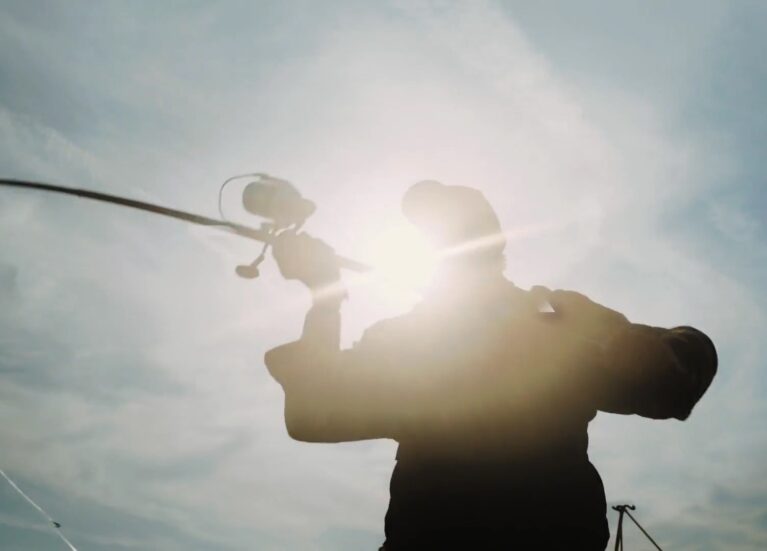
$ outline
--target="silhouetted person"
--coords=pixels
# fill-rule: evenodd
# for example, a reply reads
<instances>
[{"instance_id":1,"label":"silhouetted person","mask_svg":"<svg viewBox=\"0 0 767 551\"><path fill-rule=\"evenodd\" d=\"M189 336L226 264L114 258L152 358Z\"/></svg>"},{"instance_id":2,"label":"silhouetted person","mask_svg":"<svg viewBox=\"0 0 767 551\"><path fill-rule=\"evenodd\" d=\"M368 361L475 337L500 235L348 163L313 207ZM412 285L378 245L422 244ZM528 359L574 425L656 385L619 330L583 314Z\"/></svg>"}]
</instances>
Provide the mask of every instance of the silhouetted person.
<instances>
[{"instance_id":1,"label":"silhouetted person","mask_svg":"<svg viewBox=\"0 0 767 551\"><path fill-rule=\"evenodd\" d=\"M430 234L438 246L452 249L422 301L408 314L374 324L350 350L339 349L340 307L345 295L329 246L305 235L283 235L273 250L283 276L304 282L315 295L300 340L268 351L265 360L270 372L285 390L285 422L291 438L309 442L339 442L388 437L399 442L385 526L387 551L415 550L560 549L604 550L609 538L603 485L587 454L587 426L598 410L649 417L686 419L709 385L718 367L715 347L703 333L690 327L666 329L630 323L622 314L602 306L577 293L536 287L526 292L503 278L505 243L497 217L481 193L469 188L422 181L411 188L402 200L406 217ZM548 304L555 312L539 311Z\"/></svg>"}]
</instances>

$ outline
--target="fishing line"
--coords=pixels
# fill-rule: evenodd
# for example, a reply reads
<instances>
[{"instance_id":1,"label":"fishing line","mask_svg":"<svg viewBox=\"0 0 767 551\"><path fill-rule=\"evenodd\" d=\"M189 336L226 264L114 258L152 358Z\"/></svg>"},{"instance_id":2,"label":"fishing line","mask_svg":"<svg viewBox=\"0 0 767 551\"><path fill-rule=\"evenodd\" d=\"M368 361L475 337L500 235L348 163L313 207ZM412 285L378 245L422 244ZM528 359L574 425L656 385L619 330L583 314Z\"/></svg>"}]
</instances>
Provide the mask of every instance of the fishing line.
<instances>
[{"instance_id":1,"label":"fishing line","mask_svg":"<svg viewBox=\"0 0 767 551\"><path fill-rule=\"evenodd\" d=\"M30 497L0 468L0 474L19 495L21 496L45 518L51 527L63 542L69 547L70 551L78 551L76 547L69 541L63 533L61 528L61 524L53 519L47 512Z\"/></svg>"}]
</instances>

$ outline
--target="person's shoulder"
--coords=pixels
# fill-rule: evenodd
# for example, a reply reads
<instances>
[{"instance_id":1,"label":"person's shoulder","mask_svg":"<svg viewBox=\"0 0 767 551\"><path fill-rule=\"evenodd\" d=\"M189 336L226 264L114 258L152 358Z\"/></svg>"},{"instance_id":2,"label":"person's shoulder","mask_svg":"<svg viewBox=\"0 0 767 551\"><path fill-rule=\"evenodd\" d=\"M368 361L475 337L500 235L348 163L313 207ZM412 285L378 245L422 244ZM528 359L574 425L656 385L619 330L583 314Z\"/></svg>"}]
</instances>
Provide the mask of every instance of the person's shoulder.
<instances>
[{"instance_id":1,"label":"person's shoulder","mask_svg":"<svg viewBox=\"0 0 767 551\"><path fill-rule=\"evenodd\" d=\"M601 304L581 292L565 289L551 289L539 285L531 287L529 293L534 302L541 308L551 307L556 312L563 314L577 313L582 314L587 314L615 322L628 323L626 316L618 311Z\"/></svg>"},{"instance_id":2,"label":"person's shoulder","mask_svg":"<svg viewBox=\"0 0 767 551\"><path fill-rule=\"evenodd\" d=\"M397 346L407 346L416 342L421 342L430 335L438 331L437 326L446 321L447 315L444 311L435 308L434 304L427 300L420 300L410 310L402 314L377 321L364 330L361 336L355 343L355 348L361 346L378 345L386 347Z\"/></svg>"},{"instance_id":3,"label":"person's shoulder","mask_svg":"<svg viewBox=\"0 0 767 551\"><path fill-rule=\"evenodd\" d=\"M364 331L358 343L361 344L369 344L382 342L387 343L401 339L412 333L418 324L417 319L417 309L407 313L375 322Z\"/></svg>"}]
</instances>

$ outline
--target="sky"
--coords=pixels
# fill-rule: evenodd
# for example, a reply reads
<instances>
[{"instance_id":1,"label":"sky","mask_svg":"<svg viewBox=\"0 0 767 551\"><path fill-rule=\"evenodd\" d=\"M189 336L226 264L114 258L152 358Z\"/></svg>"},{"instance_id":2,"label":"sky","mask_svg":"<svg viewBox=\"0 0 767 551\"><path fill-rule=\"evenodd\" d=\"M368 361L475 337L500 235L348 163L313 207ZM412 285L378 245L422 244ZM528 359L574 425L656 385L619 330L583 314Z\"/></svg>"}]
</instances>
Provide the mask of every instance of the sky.
<instances>
[{"instance_id":1,"label":"sky","mask_svg":"<svg viewBox=\"0 0 767 551\"><path fill-rule=\"evenodd\" d=\"M639 520L667 550L767 548L766 314L767 300L767 173L762 149L767 142L765 5L756 1L604 2L194 2L101 2L0 0L0 175L95 189L216 216L217 189L226 177L245 172L265 172L288 179L319 206L305 228L348 256L373 263L386 247L380 235L408 235L398 204L407 187L424 178L481 189L510 234L506 275L518 285L573 289L626 314L632 321L662 326L693 325L709 334L719 350L720 370L709 391L685 423L600 414L590 425L590 457L604 479L609 504L635 503ZM263 367L264 351L298 337L309 298L297 283L283 281L269 260L255 282L238 279L233 268L257 256L257 244L171 220L67 198L0 189L0 467L56 520L77 549L361 550L381 544L395 444L389 441L326 445L290 441L282 421L282 392ZM418 296L394 284L353 282L344 315L344 344L349 345L374 321L409 310ZM0 544L7 550L65 548L42 516L7 485L0 487ZM630 523L625 535L628 550L651 548ZM224 197L229 216L256 225L239 211L231 194Z\"/></svg>"}]
</instances>

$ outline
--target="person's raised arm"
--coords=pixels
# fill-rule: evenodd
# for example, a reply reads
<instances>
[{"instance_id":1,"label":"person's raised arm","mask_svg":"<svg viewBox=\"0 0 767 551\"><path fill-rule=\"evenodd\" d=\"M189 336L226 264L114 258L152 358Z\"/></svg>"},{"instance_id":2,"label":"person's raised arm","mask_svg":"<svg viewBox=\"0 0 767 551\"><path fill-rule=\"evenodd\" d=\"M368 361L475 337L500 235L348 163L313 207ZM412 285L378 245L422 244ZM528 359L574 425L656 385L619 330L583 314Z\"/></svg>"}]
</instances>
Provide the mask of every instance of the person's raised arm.
<instances>
[{"instance_id":1,"label":"person's raised arm","mask_svg":"<svg viewBox=\"0 0 767 551\"><path fill-rule=\"evenodd\" d=\"M638 324L632 324L611 338L604 351L604 368L613 379L607 391L602 394L599 409L609 412L625 414L637 414L654 419L675 418L681 420L686 419L710 385L716 373L718 365L717 353L711 340L702 332L689 326L682 326L669 329Z\"/></svg>"},{"instance_id":2,"label":"person's raised arm","mask_svg":"<svg viewBox=\"0 0 767 551\"><path fill-rule=\"evenodd\" d=\"M386 437L393 434L391 408L394 403L393 380L375 367L382 357L364 344L369 338L352 350L341 351L339 346L341 321L340 306L346 296L331 249L321 241L302 235L283 234L274 245L274 255L285 279L296 279L304 283L312 293L312 306L306 316L301 339L267 351L264 361L271 374L283 387L285 394L285 422L289 435L296 440L314 442L334 442Z\"/></svg>"},{"instance_id":3,"label":"person's raised arm","mask_svg":"<svg viewBox=\"0 0 767 551\"><path fill-rule=\"evenodd\" d=\"M569 291L549 291L544 288L534 288L533 292L545 296L559 315L563 330L582 336L595 353L595 362L584 371L584 387L593 398L597 409L611 413L634 414L657 419L671 418L686 419L709 386L717 370L717 354L712 342L702 331L685 326L668 329L631 323L621 314L594 302L581 294Z\"/></svg>"}]
</instances>

